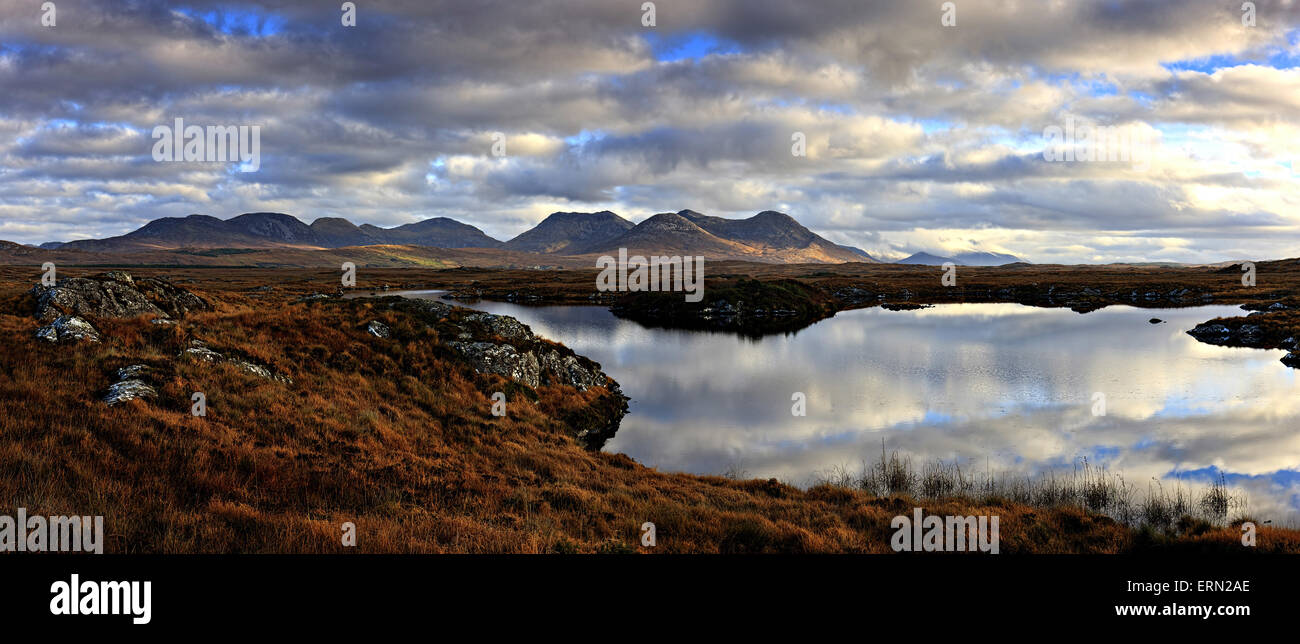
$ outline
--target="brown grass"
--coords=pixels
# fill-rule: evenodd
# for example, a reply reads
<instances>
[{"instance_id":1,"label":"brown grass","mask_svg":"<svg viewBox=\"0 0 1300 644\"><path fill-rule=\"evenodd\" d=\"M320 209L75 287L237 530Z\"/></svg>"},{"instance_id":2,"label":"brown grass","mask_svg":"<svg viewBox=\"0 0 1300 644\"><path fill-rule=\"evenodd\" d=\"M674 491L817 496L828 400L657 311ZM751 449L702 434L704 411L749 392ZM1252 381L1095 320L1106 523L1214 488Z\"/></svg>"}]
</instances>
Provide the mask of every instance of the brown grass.
<instances>
[{"instance_id":1,"label":"brown grass","mask_svg":"<svg viewBox=\"0 0 1300 644\"><path fill-rule=\"evenodd\" d=\"M537 402L512 394L507 419L492 417L490 392L507 389L503 378L475 374L445 348L442 327L367 301L294 304L320 277L285 286L293 279L239 272L199 271L190 286L215 304L216 311L189 317L176 327L155 326L142 319L96 321L106 340L94 345L55 348L36 341L28 287L36 280L36 269L0 269L0 336L8 340L0 359L0 509L26 507L29 513L104 515L108 552L279 552L306 553L387 552L543 553L548 552L768 553L889 552L890 520L919 506L934 515L1000 515L1002 553L1122 552L1152 548L1244 552L1235 528L1193 524L1170 533L1135 530L1107 517L1075 506L1041 508L1005 499L950 498L924 501L827 484L804 490L777 482L663 473L640 465L625 456L584 450L557 419L593 404L605 391L540 386ZM160 399L110 408L99 401L117 367L144 362L161 370ZM293 384L264 380L230 365L213 365L175 357L194 337L219 350L235 350L293 378ZM1300 552L1300 533L1263 526L1256 551ZM639 526L647 520L657 524L658 547L639 547ZM376 340L362 326L375 318L393 327L392 340ZM342 548L340 524L356 523L359 548ZM190 416L190 393L207 395L208 417ZM277 287L269 294L251 294L245 288L269 282Z\"/></svg>"}]
</instances>

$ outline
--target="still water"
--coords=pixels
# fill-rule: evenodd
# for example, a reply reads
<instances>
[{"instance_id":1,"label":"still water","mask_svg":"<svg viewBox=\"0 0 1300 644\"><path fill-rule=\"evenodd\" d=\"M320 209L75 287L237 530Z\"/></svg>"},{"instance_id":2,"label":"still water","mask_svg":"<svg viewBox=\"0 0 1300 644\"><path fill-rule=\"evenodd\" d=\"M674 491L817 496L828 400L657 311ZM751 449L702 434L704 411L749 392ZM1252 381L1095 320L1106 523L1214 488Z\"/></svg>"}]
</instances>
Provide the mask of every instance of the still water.
<instances>
[{"instance_id":1,"label":"still water","mask_svg":"<svg viewBox=\"0 0 1300 644\"><path fill-rule=\"evenodd\" d=\"M1251 515L1284 523L1300 523L1300 372L1280 364L1281 351L1218 347L1198 342L1184 332L1209 318L1245 314L1232 305L1153 310L1114 306L1087 314L1010 304L953 304L915 311L892 312L877 308L842 312L794 334L751 340L728 334L643 328L595 306L529 306L483 301L465 306L518 318L539 333L599 362L631 399L629 413L606 448L662 470L717 475L736 468L753 477L775 477L800 485L838 465L858 471L863 461L878 459L883 445L920 463L940 460L1003 473L1069 472L1082 457L1122 474L1128 482L1207 483L1220 475L1248 496ZM806 396L806 417L792 415L794 393ZM1104 394L1104 415L1094 415L1096 392ZM410 297L437 297L440 292L407 292ZM1152 316L1168 321L1149 325Z\"/></svg>"}]
</instances>

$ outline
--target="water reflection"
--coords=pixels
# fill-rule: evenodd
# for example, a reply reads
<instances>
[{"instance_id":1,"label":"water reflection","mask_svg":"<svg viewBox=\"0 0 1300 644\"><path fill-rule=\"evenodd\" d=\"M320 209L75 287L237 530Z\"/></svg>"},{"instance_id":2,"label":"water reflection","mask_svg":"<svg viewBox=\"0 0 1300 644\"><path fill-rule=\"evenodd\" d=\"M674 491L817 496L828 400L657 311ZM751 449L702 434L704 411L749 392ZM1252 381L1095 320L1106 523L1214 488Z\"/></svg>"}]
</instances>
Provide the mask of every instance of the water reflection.
<instances>
[{"instance_id":1,"label":"water reflection","mask_svg":"<svg viewBox=\"0 0 1300 644\"><path fill-rule=\"evenodd\" d=\"M1300 373L1279 363L1280 352L1212 346L1197 342L1183 332L1209 318L1242 314L1236 307L1217 306L1155 311L1167 324L1147 324L1154 311L1115 306L1087 314L1009 304L958 304L902 313L873 309L844 312L794 334L753 341L726 334L647 329L595 307L533 307L479 301L470 307L517 317L539 333L599 362L632 399L630 412L605 450L623 452L643 463L666 470L719 474L738 464L750 475L806 483L816 472L878 458L882 443L921 462L937 459L1019 473L1070 470L1079 456L1103 464L1144 488L1153 477L1168 484L1178 477L1203 483L1220 472L1249 495L1249 512L1257 518L1300 523ZM807 417L791 416L792 393L807 394ZM1105 394L1106 415L1093 416L1093 392Z\"/></svg>"}]
</instances>

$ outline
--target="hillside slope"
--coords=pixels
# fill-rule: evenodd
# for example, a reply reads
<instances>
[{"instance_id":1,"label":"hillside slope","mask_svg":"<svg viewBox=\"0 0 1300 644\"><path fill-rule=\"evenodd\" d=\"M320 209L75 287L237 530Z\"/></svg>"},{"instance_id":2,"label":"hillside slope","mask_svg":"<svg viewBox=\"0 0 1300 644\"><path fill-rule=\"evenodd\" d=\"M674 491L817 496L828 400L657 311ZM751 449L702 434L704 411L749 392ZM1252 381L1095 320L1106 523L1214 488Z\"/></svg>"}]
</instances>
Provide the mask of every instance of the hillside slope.
<instances>
[{"instance_id":1,"label":"hillside slope","mask_svg":"<svg viewBox=\"0 0 1300 644\"><path fill-rule=\"evenodd\" d=\"M574 249L598 247L632 229L635 225L608 210L595 213L557 212L550 215L536 226L508 241L503 247L512 250L542 253L574 254Z\"/></svg>"}]
</instances>

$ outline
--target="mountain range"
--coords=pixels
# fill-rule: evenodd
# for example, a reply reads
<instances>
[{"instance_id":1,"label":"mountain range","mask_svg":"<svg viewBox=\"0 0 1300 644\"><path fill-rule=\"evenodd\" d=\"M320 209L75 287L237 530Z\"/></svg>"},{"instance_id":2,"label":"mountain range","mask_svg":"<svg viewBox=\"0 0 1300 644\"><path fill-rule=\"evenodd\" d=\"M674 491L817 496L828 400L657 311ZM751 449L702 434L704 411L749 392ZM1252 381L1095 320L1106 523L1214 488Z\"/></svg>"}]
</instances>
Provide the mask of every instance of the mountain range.
<instances>
[{"instance_id":1,"label":"mountain range","mask_svg":"<svg viewBox=\"0 0 1300 644\"><path fill-rule=\"evenodd\" d=\"M631 255L703 255L711 259L728 259L778 263L809 263L878 262L864 251L828 241L784 213L765 211L745 219L727 219L685 210L675 213L661 213L635 224L609 211L593 213L555 212L533 228L508 241L493 239L477 228L443 216L391 228L355 224L341 217L320 217L309 225L288 214L263 212L247 213L225 220L202 214L157 219L128 234L103 239L45 243L40 248L99 253L124 253L187 249L283 249L314 250L361 246L397 245L458 249L489 249L561 256L612 254L625 247Z\"/></svg>"},{"instance_id":2,"label":"mountain range","mask_svg":"<svg viewBox=\"0 0 1300 644\"><path fill-rule=\"evenodd\" d=\"M692 210L656 214L636 225L612 212L555 212L532 228L503 243L475 227L443 216L386 229L368 224L357 225L342 217L320 217L308 224L289 214L264 212L247 213L225 220L203 214L156 219L129 233L104 239L45 243L40 248L103 254L185 250L252 249L271 251L307 251L357 247L393 246L508 251L516 261L525 254L567 257L613 254L624 248L631 255L702 255L712 259L740 260L774 263L881 263L863 250L831 242L808 229L787 214L769 210L741 220L706 215ZM945 257L920 251L896 264L994 266L1024 261L1012 255L974 251Z\"/></svg>"},{"instance_id":3,"label":"mountain range","mask_svg":"<svg viewBox=\"0 0 1300 644\"><path fill-rule=\"evenodd\" d=\"M949 263L965 266L997 266L1025 261L1013 255L983 251L970 251L945 257L923 252L916 253L906 258L895 262L899 264L924 265L932 265L937 266Z\"/></svg>"},{"instance_id":4,"label":"mountain range","mask_svg":"<svg viewBox=\"0 0 1300 644\"><path fill-rule=\"evenodd\" d=\"M83 240L42 244L41 248L98 252L132 252L186 248L287 248L314 249L391 244L457 248L493 248L503 245L476 228L448 218L435 218L387 229L365 224L358 226L343 218L318 218L309 225L288 214L259 212L243 214L227 220L205 215L160 218L124 235L98 240Z\"/></svg>"}]
</instances>

